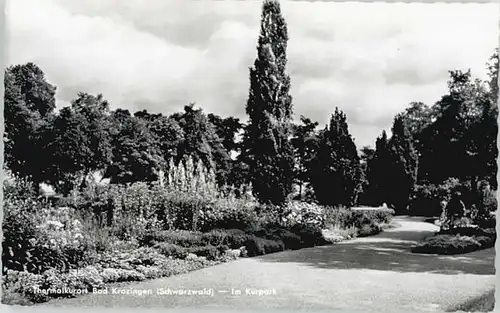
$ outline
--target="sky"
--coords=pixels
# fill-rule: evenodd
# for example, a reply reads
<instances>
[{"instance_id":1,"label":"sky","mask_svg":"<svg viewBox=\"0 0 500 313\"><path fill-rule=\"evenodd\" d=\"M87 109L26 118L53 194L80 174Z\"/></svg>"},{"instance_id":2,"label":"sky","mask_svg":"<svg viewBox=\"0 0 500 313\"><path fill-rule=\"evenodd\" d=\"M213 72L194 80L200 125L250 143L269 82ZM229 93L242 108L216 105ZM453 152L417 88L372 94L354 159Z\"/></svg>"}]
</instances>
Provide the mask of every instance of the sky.
<instances>
[{"instance_id":1,"label":"sky","mask_svg":"<svg viewBox=\"0 0 500 313\"><path fill-rule=\"evenodd\" d=\"M168 114L182 110L187 103L194 102L206 111L225 116L233 115L246 120L245 109L249 85L249 69L256 56L256 44L260 29L261 1L158 0L7 0L7 65L34 62L44 71L49 82L57 86L56 100L59 108L68 105L78 92L101 93L110 103L112 108L125 108L133 112L144 109L151 112ZM372 145L383 129L389 130L394 116L415 100L432 105L447 91L448 71L454 69L471 69L473 76L486 78L486 63L499 42L499 4L352 3L281 1L282 12L287 22L289 35L287 68L292 84L291 92L296 120L303 114L324 126L337 106L346 113L350 130L358 147Z\"/></svg>"}]
</instances>

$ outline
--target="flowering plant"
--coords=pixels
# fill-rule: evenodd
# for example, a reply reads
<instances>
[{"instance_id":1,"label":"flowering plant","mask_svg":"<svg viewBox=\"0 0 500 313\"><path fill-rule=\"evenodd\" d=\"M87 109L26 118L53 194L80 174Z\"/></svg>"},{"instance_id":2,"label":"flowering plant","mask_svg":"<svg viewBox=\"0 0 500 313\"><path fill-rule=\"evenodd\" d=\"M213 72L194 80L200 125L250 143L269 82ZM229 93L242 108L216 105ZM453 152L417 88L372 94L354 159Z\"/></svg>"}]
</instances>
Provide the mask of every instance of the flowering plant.
<instances>
[{"instance_id":1,"label":"flowering plant","mask_svg":"<svg viewBox=\"0 0 500 313\"><path fill-rule=\"evenodd\" d=\"M325 219L325 208L319 205L296 201L291 201L285 205L284 209L284 213L281 222L282 226L289 227L293 227L294 225L301 224L323 227Z\"/></svg>"}]
</instances>

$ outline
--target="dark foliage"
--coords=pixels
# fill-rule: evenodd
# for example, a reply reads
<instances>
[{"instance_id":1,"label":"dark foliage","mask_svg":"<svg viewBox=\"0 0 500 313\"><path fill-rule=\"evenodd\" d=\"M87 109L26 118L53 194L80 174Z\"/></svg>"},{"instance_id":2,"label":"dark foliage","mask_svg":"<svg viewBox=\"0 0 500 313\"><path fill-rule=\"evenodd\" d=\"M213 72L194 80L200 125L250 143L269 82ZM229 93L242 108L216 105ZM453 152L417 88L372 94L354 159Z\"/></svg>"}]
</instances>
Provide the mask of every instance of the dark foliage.
<instances>
[{"instance_id":1,"label":"dark foliage","mask_svg":"<svg viewBox=\"0 0 500 313\"><path fill-rule=\"evenodd\" d=\"M311 163L311 180L317 201L323 205L338 206L336 205L350 206L356 203L361 180L361 171L360 160L354 142L349 133L346 116L343 112L336 108L329 125L319 134L318 145L316 152Z\"/></svg>"},{"instance_id":2,"label":"dark foliage","mask_svg":"<svg viewBox=\"0 0 500 313\"><path fill-rule=\"evenodd\" d=\"M292 190L294 162L293 149L289 139L292 133L291 123L292 115L292 98L289 93L290 87L290 79L285 70L287 61L286 52L288 36L286 23L282 15L279 2L266 0L263 5L262 10L261 32L258 40L257 57L252 68L250 68L250 87L246 110L249 117L249 123L246 128L243 142L241 160L248 165L250 180L253 185L255 194L262 203L282 204Z\"/></svg>"}]
</instances>

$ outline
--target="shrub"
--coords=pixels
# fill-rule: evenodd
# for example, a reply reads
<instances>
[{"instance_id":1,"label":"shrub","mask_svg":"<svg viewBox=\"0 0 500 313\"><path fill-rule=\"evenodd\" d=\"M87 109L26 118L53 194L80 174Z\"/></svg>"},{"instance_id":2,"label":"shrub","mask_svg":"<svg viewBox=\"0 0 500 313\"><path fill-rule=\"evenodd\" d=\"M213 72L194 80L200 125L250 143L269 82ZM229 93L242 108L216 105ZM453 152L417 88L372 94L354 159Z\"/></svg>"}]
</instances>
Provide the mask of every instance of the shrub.
<instances>
[{"instance_id":1,"label":"shrub","mask_svg":"<svg viewBox=\"0 0 500 313\"><path fill-rule=\"evenodd\" d=\"M450 178L438 185L429 184L421 185L416 185L413 190L410 202L410 211L412 215L431 216L439 216L441 212L440 202L444 200L449 201L453 191L459 191L463 194L461 199L464 203L468 211L480 219L487 217L489 212L495 211L497 207L497 201L495 192L490 189L489 184L485 181L479 181L477 186L473 186L472 181L461 181L455 178Z\"/></svg>"},{"instance_id":2,"label":"shrub","mask_svg":"<svg viewBox=\"0 0 500 313\"><path fill-rule=\"evenodd\" d=\"M251 236L252 235L248 234L241 230L237 229L226 229L228 230L224 230L227 235L225 244L229 246L230 248L234 249L238 249L243 246L244 246L247 241ZM212 244L214 244L213 241Z\"/></svg>"},{"instance_id":3,"label":"shrub","mask_svg":"<svg viewBox=\"0 0 500 313\"><path fill-rule=\"evenodd\" d=\"M164 210L163 214L164 221L168 226L169 229L191 230L198 230L198 221L200 212L207 210L212 204L213 200L205 198L199 194L183 192L167 192L164 196L164 201L163 206Z\"/></svg>"},{"instance_id":4,"label":"shrub","mask_svg":"<svg viewBox=\"0 0 500 313\"><path fill-rule=\"evenodd\" d=\"M354 227L360 229L365 225L371 225L374 223L384 223L390 220L394 211L389 209L385 210L350 210L345 208L339 207L341 208L330 208L327 212L327 223L326 223L328 227L335 227L343 229L346 229L350 227Z\"/></svg>"},{"instance_id":5,"label":"shrub","mask_svg":"<svg viewBox=\"0 0 500 313\"><path fill-rule=\"evenodd\" d=\"M43 275L39 274L35 274L23 271L8 270L3 277L3 285L4 289L3 293L15 293L20 294L24 296L30 301L35 303L39 303L44 302L48 300L48 296L44 295L45 294L35 292L37 288L43 288L45 283Z\"/></svg>"},{"instance_id":6,"label":"shrub","mask_svg":"<svg viewBox=\"0 0 500 313\"><path fill-rule=\"evenodd\" d=\"M474 239L480 244L483 249L494 247L495 243L495 238L488 236L479 236Z\"/></svg>"},{"instance_id":7,"label":"shrub","mask_svg":"<svg viewBox=\"0 0 500 313\"><path fill-rule=\"evenodd\" d=\"M79 215L85 216L85 219L91 222L93 230L97 230L105 228L107 233L121 240L134 241L143 236L145 232L149 230L160 229L162 226L156 215L155 198L153 193L153 189L146 183L140 182L127 185L100 185L94 182L90 182L82 191L73 191L71 196L60 200L57 204L60 205L65 202L69 207L75 208Z\"/></svg>"},{"instance_id":8,"label":"shrub","mask_svg":"<svg viewBox=\"0 0 500 313\"><path fill-rule=\"evenodd\" d=\"M108 268L103 271L102 276L103 281L107 281L108 283L117 282L141 281L145 280L147 275L134 269L112 268ZM143 268L143 266L139 265L138 268Z\"/></svg>"},{"instance_id":9,"label":"shrub","mask_svg":"<svg viewBox=\"0 0 500 313\"><path fill-rule=\"evenodd\" d=\"M369 217L373 218L374 221L379 224L388 224L391 222L395 212L393 209L389 209L379 208L381 209L374 210L370 210L364 211Z\"/></svg>"},{"instance_id":10,"label":"shrub","mask_svg":"<svg viewBox=\"0 0 500 313\"><path fill-rule=\"evenodd\" d=\"M8 170L4 169L5 178L3 182L3 191L4 201L9 202L16 200L33 200L37 198L37 194L32 182L27 179L19 177Z\"/></svg>"},{"instance_id":11,"label":"shrub","mask_svg":"<svg viewBox=\"0 0 500 313\"><path fill-rule=\"evenodd\" d=\"M381 232L382 230L380 226L373 222L374 223L368 224L364 224L358 231L357 236L359 237L363 237L375 235Z\"/></svg>"},{"instance_id":12,"label":"shrub","mask_svg":"<svg viewBox=\"0 0 500 313\"><path fill-rule=\"evenodd\" d=\"M323 245L327 243L323 236L322 229L316 225L308 224L297 224L290 229L290 231L300 237L301 241L303 247L310 247L319 245Z\"/></svg>"},{"instance_id":13,"label":"shrub","mask_svg":"<svg viewBox=\"0 0 500 313\"><path fill-rule=\"evenodd\" d=\"M350 227L354 225L353 211L347 209L343 207L337 207L335 208L331 207L327 207L325 214L325 227L332 228L344 229Z\"/></svg>"},{"instance_id":14,"label":"shrub","mask_svg":"<svg viewBox=\"0 0 500 313\"><path fill-rule=\"evenodd\" d=\"M299 249L305 246L300 236L284 228L276 226L271 226L269 227L262 227L252 230L247 233L239 229L219 230L213 230L207 233L202 236L204 242L209 245L218 246L226 246L232 249L238 249L249 244L246 248L257 252L253 255L258 255L266 253L265 248L266 244L274 247L279 247L278 251L286 249ZM278 242L281 244L275 245L270 242ZM269 247L267 251L272 251L273 247ZM265 245L263 240L269 240ZM259 244L263 242L263 246ZM280 247L282 243L284 247ZM298 226L295 227L298 231Z\"/></svg>"},{"instance_id":15,"label":"shrub","mask_svg":"<svg viewBox=\"0 0 500 313\"><path fill-rule=\"evenodd\" d=\"M301 237L299 235L281 227L272 226L269 228L263 228L259 230L254 231L253 233L255 236L276 241L282 241L286 249L293 249L291 250L299 249L304 247Z\"/></svg>"},{"instance_id":16,"label":"shrub","mask_svg":"<svg viewBox=\"0 0 500 313\"><path fill-rule=\"evenodd\" d=\"M448 200L453 191L458 190L462 191L465 197L469 193L467 185L454 178L450 178L438 185L431 184L419 185L415 185L411 195L411 198L409 204L411 214L421 216L440 216L441 210L440 202L444 200Z\"/></svg>"},{"instance_id":17,"label":"shrub","mask_svg":"<svg viewBox=\"0 0 500 313\"><path fill-rule=\"evenodd\" d=\"M228 234L225 230L215 229L203 234L202 236L202 240L204 243L216 246L227 244L228 238Z\"/></svg>"},{"instance_id":18,"label":"shrub","mask_svg":"<svg viewBox=\"0 0 500 313\"><path fill-rule=\"evenodd\" d=\"M325 207L315 204L296 201L288 202L284 208L284 217L282 218L281 225L288 228L293 227L298 224L302 224L313 225L320 227L324 226Z\"/></svg>"},{"instance_id":19,"label":"shrub","mask_svg":"<svg viewBox=\"0 0 500 313\"><path fill-rule=\"evenodd\" d=\"M496 237L496 234L494 229L489 230L476 227L459 227L451 230L447 230L439 232L439 234L449 234L467 236L481 236L492 237L492 238Z\"/></svg>"},{"instance_id":20,"label":"shrub","mask_svg":"<svg viewBox=\"0 0 500 313\"><path fill-rule=\"evenodd\" d=\"M11 289L9 289L3 288L2 292L2 296L1 303L10 305L29 306L33 305L34 303L28 299L22 294L18 292Z\"/></svg>"},{"instance_id":21,"label":"shrub","mask_svg":"<svg viewBox=\"0 0 500 313\"><path fill-rule=\"evenodd\" d=\"M276 240L280 239L284 244L286 249L290 249L294 250L299 249L303 247L302 240L300 236L285 229L283 229L277 228L273 234L273 238L270 238Z\"/></svg>"},{"instance_id":22,"label":"shrub","mask_svg":"<svg viewBox=\"0 0 500 313\"><path fill-rule=\"evenodd\" d=\"M432 184L428 184L426 185L415 185L413 189L410 197L409 206L410 214L420 216L439 216L441 213L441 208L440 203L445 195L441 192L438 187Z\"/></svg>"},{"instance_id":23,"label":"shrub","mask_svg":"<svg viewBox=\"0 0 500 313\"><path fill-rule=\"evenodd\" d=\"M214 200L212 204L204 210L200 212L199 221L199 229L202 231L208 231L214 229L241 229L241 230L258 225L258 216L255 209L256 207L256 203L253 199L239 198L241 199L236 198L234 194L230 193L225 197Z\"/></svg>"},{"instance_id":24,"label":"shrub","mask_svg":"<svg viewBox=\"0 0 500 313\"><path fill-rule=\"evenodd\" d=\"M221 194L216 197L205 197L203 193L180 191L170 191L166 189L157 191L158 195L162 199L157 201L158 212L159 217L167 227L169 229L193 230L206 232L215 229L230 229L232 228L243 229L249 225L253 225L257 223L257 215L255 211L256 202L250 198L236 198L234 193Z\"/></svg>"},{"instance_id":25,"label":"shrub","mask_svg":"<svg viewBox=\"0 0 500 313\"><path fill-rule=\"evenodd\" d=\"M366 211L353 211L352 215L351 216L352 220L350 221L356 228L360 229L365 225L371 225L374 223L374 219L369 216Z\"/></svg>"},{"instance_id":26,"label":"shrub","mask_svg":"<svg viewBox=\"0 0 500 313\"><path fill-rule=\"evenodd\" d=\"M325 238L328 242L340 242L345 240L349 240L357 237L359 232L359 231L356 227L352 226L351 226L347 228L340 228L337 226L333 226L326 230L325 230L323 234Z\"/></svg>"},{"instance_id":27,"label":"shrub","mask_svg":"<svg viewBox=\"0 0 500 313\"><path fill-rule=\"evenodd\" d=\"M263 242L264 253L266 254L278 252L283 251L285 250L285 246L283 242L280 239L279 241L273 240L268 240L264 239Z\"/></svg>"},{"instance_id":28,"label":"shrub","mask_svg":"<svg viewBox=\"0 0 500 313\"><path fill-rule=\"evenodd\" d=\"M155 266L150 266L138 265L136 268L137 272L138 272L143 275L144 275L145 278L149 279L153 279L157 278L162 277L162 272L159 267Z\"/></svg>"},{"instance_id":29,"label":"shrub","mask_svg":"<svg viewBox=\"0 0 500 313\"><path fill-rule=\"evenodd\" d=\"M164 242L173 244L178 245L182 247L191 247L200 246L204 245L201 232L196 232L184 230L179 230L175 231L171 230L166 230L164 231L156 231L147 233L144 237L142 243L147 245L151 245L155 242Z\"/></svg>"},{"instance_id":30,"label":"shrub","mask_svg":"<svg viewBox=\"0 0 500 313\"><path fill-rule=\"evenodd\" d=\"M74 209L68 208L51 208L47 204L25 196L18 197L19 192L11 186L4 199L4 213L3 230L4 234L2 260L4 266L3 273L6 269L25 270L34 273L41 273L50 268L55 268L66 271L71 268L80 267L88 261L88 256L92 254L92 242L79 219Z\"/></svg>"},{"instance_id":31,"label":"shrub","mask_svg":"<svg viewBox=\"0 0 500 313\"><path fill-rule=\"evenodd\" d=\"M466 253L486 248L490 244L488 239L481 238L479 242L476 237L465 236L455 235L435 235L437 236L430 237L426 239L412 248L412 252L416 253L439 254L443 254L447 255L456 254ZM487 246L483 246L484 243Z\"/></svg>"},{"instance_id":32,"label":"shrub","mask_svg":"<svg viewBox=\"0 0 500 313\"><path fill-rule=\"evenodd\" d=\"M169 229L200 230L205 232L217 228L237 228L242 229L246 226L256 222L256 216L254 208L257 204L251 193L251 186L242 186L237 190L233 188L219 188L214 171L206 168L200 160L196 163L189 156L177 164L170 160L165 181L167 185L157 189L159 201L157 202L160 218L165 222Z\"/></svg>"},{"instance_id":33,"label":"shrub","mask_svg":"<svg viewBox=\"0 0 500 313\"><path fill-rule=\"evenodd\" d=\"M204 257L208 260L215 260L219 258L222 255L223 251L227 250L227 247L225 247L219 248L211 245L207 245L207 246L194 247L187 249L188 252L196 255L200 257Z\"/></svg>"},{"instance_id":34,"label":"shrub","mask_svg":"<svg viewBox=\"0 0 500 313\"><path fill-rule=\"evenodd\" d=\"M139 182L124 186L118 186L110 191L113 194L110 196L113 200L114 207L112 208L113 220L113 231L115 235L124 240L140 240L149 231L161 230L163 227L163 221L159 220L157 215L156 198L152 188L147 183Z\"/></svg>"},{"instance_id":35,"label":"shrub","mask_svg":"<svg viewBox=\"0 0 500 313\"><path fill-rule=\"evenodd\" d=\"M480 219L476 219L475 222L479 227L484 228L496 228L496 216L491 214L488 216Z\"/></svg>"},{"instance_id":36,"label":"shrub","mask_svg":"<svg viewBox=\"0 0 500 313\"><path fill-rule=\"evenodd\" d=\"M260 238L255 236L250 236L245 243L245 246L247 250L247 255L250 257L262 255L275 252L282 251L285 249L283 242L279 241L272 240Z\"/></svg>"},{"instance_id":37,"label":"shrub","mask_svg":"<svg viewBox=\"0 0 500 313\"><path fill-rule=\"evenodd\" d=\"M166 256L170 256L174 258L178 258L182 259L186 257L188 252L185 248L178 245L166 242L156 242L153 247L157 250L162 254Z\"/></svg>"},{"instance_id":38,"label":"shrub","mask_svg":"<svg viewBox=\"0 0 500 313\"><path fill-rule=\"evenodd\" d=\"M491 212L495 212L497 210L498 204L496 195L495 191L491 189L490 184L486 181L483 180L478 183L477 188L478 205L479 215L487 215Z\"/></svg>"},{"instance_id":39,"label":"shrub","mask_svg":"<svg viewBox=\"0 0 500 313\"><path fill-rule=\"evenodd\" d=\"M263 205L261 204L254 207L258 217L258 225L282 225L284 219L290 212L286 207L274 205Z\"/></svg>"}]
</instances>

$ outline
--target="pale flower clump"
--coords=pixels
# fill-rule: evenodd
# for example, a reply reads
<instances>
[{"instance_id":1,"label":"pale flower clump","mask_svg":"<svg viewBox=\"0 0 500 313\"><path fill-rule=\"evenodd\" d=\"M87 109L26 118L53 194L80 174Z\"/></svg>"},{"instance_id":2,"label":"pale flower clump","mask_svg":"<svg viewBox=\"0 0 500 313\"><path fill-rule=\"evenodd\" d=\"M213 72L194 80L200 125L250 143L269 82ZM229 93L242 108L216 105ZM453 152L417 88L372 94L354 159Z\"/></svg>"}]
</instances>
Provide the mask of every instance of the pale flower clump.
<instances>
[{"instance_id":1,"label":"pale flower clump","mask_svg":"<svg viewBox=\"0 0 500 313\"><path fill-rule=\"evenodd\" d=\"M44 243L45 246L55 249L60 249L69 246L78 247L83 245L85 238L81 226L81 222L75 218L75 214L74 210L66 207L60 208L48 208L43 210L40 215L45 217L41 219L41 223L37 227L45 236L45 238L33 238L29 241L34 245L39 241Z\"/></svg>"},{"instance_id":2,"label":"pale flower clump","mask_svg":"<svg viewBox=\"0 0 500 313\"><path fill-rule=\"evenodd\" d=\"M292 201L287 204L285 208L285 212L287 212L281 221L284 227L291 227L298 224L302 224L319 226L323 226L324 222L325 209L322 207L314 204L304 203L305 202Z\"/></svg>"}]
</instances>

